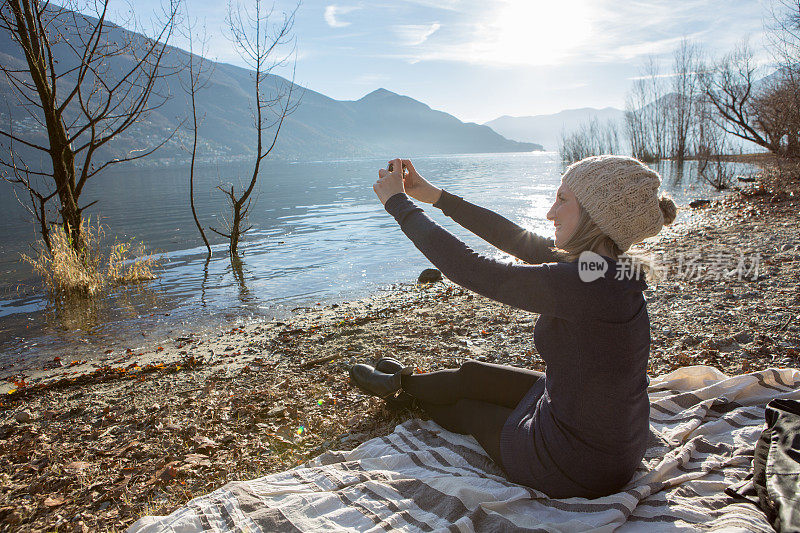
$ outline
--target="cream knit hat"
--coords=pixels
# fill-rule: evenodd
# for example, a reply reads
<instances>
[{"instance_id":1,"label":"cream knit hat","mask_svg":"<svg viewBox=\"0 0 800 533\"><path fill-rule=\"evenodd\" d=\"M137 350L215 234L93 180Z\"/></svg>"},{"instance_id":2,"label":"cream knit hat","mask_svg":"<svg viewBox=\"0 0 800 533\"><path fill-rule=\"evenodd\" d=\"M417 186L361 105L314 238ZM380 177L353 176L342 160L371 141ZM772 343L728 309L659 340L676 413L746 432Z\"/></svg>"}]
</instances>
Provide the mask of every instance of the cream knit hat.
<instances>
[{"instance_id":1,"label":"cream knit hat","mask_svg":"<svg viewBox=\"0 0 800 533\"><path fill-rule=\"evenodd\" d=\"M664 196L660 200L657 194L661 180L659 174L634 158L614 155L601 155L586 158L570 165L562 177L562 181L573 191L579 202L599 228L615 242L624 253L632 245L657 234L665 224L669 224L674 220L676 208L672 200Z\"/></svg>"}]
</instances>

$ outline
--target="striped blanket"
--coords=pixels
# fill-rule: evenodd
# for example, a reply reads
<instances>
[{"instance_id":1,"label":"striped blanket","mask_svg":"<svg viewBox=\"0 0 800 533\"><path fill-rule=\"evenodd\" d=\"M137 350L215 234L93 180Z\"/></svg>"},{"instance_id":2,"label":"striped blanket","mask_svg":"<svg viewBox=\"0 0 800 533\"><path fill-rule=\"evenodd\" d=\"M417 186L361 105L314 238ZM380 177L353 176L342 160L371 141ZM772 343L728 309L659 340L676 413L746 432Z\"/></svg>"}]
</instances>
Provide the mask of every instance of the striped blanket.
<instances>
[{"instance_id":1,"label":"striped blanket","mask_svg":"<svg viewBox=\"0 0 800 533\"><path fill-rule=\"evenodd\" d=\"M600 499L551 499L541 492L508 482L472 437L450 433L432 422L415 419L404 422L389 435L367 441L350 452L328 452L299 467L246 482L234 482L196 499L166 517L144 517L131 526L129 532L247 531L377 531L397 529L412 531L678 531L711 530L766 532L773 531L760 510L752 504L736 503L723 492L726 487L743 479L750 470L755 443L764 425L764 407L769 400L779 397L800 399L800 369L775 369L729 377L708 366L685 367L651 381L651 441L644 460L631 481L621 492Z\"/></svg>"}]
</instances>

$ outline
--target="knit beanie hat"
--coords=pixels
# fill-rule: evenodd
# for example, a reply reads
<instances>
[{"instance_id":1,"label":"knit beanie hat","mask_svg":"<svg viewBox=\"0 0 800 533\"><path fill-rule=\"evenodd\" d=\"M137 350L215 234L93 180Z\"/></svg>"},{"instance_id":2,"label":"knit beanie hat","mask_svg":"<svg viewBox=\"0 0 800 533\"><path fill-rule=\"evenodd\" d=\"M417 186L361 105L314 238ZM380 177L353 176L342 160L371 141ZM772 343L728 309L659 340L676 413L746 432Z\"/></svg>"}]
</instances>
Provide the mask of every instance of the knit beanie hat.
<instances>
[{"instance_id":1,"label":"knit beanie hat","mask_svg":"<svg viewBox=\"0 0 800 533\"><path fill-rule=\"evenodd\" d=\"M659 174L634 158L614 155L601 155L586 158L570 165L561 179L573 192L580 203L601 231L607 235L625 252L632 245L659 233L662 227L672 222L676 214L676 205L667 196L657 197L661 180Z\"/></svg>"}]
</instances>

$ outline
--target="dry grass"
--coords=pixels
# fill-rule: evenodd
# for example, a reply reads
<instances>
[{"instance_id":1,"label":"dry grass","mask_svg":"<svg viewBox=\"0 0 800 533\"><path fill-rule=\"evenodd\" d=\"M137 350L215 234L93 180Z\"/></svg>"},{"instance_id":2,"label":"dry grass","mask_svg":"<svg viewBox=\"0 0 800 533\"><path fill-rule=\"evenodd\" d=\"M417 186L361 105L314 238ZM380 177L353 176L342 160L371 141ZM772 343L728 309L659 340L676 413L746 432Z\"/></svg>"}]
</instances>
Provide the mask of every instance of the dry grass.
<instances>
[{"instance_id":1,"label":"dry grass","mask_svg":"<svg viewBox=\"0 0 800 533\"><path fill-rule=\"evenodd\" d=\"M98 221L93 223L88 219L84 219L81 231L86 245L83 254L78 253L72 246L69 234L63 226L54 226L50 232L51 247L50 251L40 240L34 257L22 254L22 259L31 264L35 272L39 274L48 288L57 293L93 295L109 286L155 279L153 270L158 260L151 254L136 258L133 253L133 243L115 241L105 252L103 244L105 233L104 226Z\"/></svg>"}]
</instances>

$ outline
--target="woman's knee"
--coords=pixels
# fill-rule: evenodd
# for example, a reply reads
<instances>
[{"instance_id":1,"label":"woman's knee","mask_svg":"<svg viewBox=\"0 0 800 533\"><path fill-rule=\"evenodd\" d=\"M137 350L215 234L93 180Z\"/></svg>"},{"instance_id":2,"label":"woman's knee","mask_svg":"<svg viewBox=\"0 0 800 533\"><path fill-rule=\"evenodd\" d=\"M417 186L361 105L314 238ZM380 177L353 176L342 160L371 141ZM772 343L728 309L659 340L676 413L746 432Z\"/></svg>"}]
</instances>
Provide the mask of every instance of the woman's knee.
<instances>
[{"instance_id":1,"label":"woman's knee","mask_svg":"<svg viewBox=\"0 0 800 533\"><path fill-rule=\"evenodd\" d=\"M463 379L468 380L472 378L478 377L482 371L485 371L485 364L477 360L473 359L468 359L460 366L459 371L459 376Z\"/></svg>"}]
</instances>

